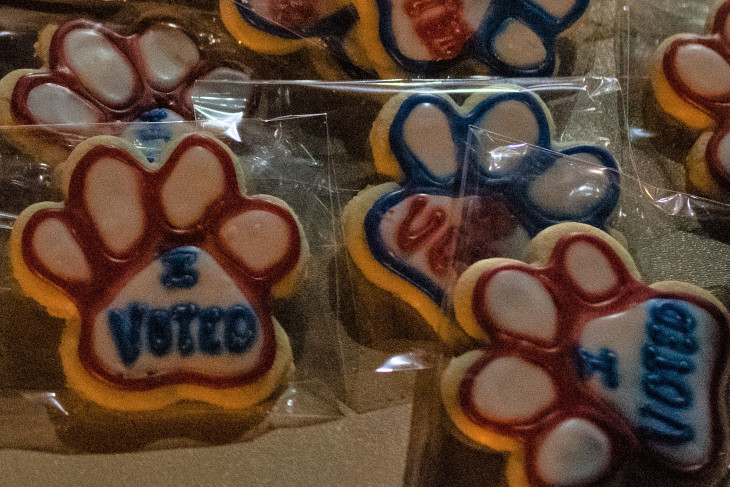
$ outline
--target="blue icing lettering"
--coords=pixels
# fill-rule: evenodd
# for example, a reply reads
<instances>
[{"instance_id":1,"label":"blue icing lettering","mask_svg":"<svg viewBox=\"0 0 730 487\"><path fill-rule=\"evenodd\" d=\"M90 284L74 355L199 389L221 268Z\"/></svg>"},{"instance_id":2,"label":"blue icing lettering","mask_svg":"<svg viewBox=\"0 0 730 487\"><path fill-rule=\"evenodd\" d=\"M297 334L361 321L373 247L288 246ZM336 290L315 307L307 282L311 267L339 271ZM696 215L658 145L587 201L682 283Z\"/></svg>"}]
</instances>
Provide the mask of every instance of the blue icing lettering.
<instances>
[{"instance_id":1,"label":"blue icing lettering","mask_svg":"<svg viewBox=\"0 0 730 487\"><path fill-rule=\"evenodd\" d=\"M651 304L646 330L647 342L642 349L642 364L645 369L641 383L646 399L639 409L639 433L645 438L669 445L680 445L694 440L695 432L691 425L682 420L680 411L690 409L694 403L694 394L687 376L696 369L691 357L699 351L699 345L694 334L696 327L695 318L686 307L675 301L656 301Z\"/></svg>"},{"instance_id":2,"label":"blue icing lettering","mask_svg":"<svg viewBox=\"0 0 730 487\"><path fill-rule=\"evenodd\" d=\"M683 380L682 375L675 372L645 374L642 382L643 388L646 394L651 397L670 406L677 408L687 408L692 405L693 397L692 392L688 385Z\"/></svg>"},{"instance_id":3,"label":"blue icing lettering","mask_svg":"<svg viewBox=\"0 0 730 487\"><path fill-rule=\"evenodd\" d=\"M694 363L687 357L683 355L674 353L670 350L651 344L646 344L642 349L642 363L645 368L650 371L656 371L660 369L676 371L683 374L687 374L693 372L695 368Z\"/></svg>"},{"instance_id":4,"label":"blue icing lettering","mask_svg":"<svg viewBox=\"0 0 730 487\"><path fill-rule=\"evenodd\" d=\"M192 355L195 350L195 346L190 328L191 323L199 315L199 307L192 303L186 303L173 306L171 309L171 320L178 324L178 336L177 345L178 353L184 357Z\"/></svg>"},{"instance_id":5,"label":"blue icing lettering","mask_svg":"<svg viewBox=\"0 0 730 487\"><path fill-rule=\"evenodd\" d=\"M168 117L168 111L165 109L153 109L143 113L139 116L138 121L145 122L164 122Z\"/></svg>"},{"instance_id":6,"label":"blue icing lettering","mask_svg":"<svg viewBox=\"0 0 730 487\"><path fill-rule=\"evenodd\" d=\"M197 352L207 355L220 355L226 352L236 356L249 351L256 341L258 331L256 314L249 306L237 304L225 309L217 306L203 307L193 303L184 303L173 305L169 309L151 308L145 304L133 302L122 309L110 309L107 314L112 338L122 363L127 366L133 365L145 348L155 357L163 357L176 350L181 357L188 357ZM197 334L194 330L193 324L197 324Z\"/></svg>"},{"instance_id":7,"label":"blue icing lettering","mask_svg":"<svg viewBox=\"0 0 730 487\"><path fill-rule=\"evenodd\" d=\"M232 353L242 353L251 346L255 338L255 316L251 308L243 306L237 305L226 310L224 338L226 348Z\"/></svg>"},{"instance_id":8,"label":"blue icing lettering","mask_svg":"<svg viewBox=\"0 0 730 487\"><path fill-rule=\"evenodd\" d=\"M143 113L136 119L129 129L126 130L123 137L132 141L132 143L143 151L147 159L151 163L155 161L162 151L164 145L172 140L174 136L173 128L171 122L183 121L183 118L171 110L163 108L156 108Z\"/></svg>"},{"instance_id":9,"label":"blue icing lettering","mask_svg":"<svg viewBox=\"0 0 730 487\"><path fill-rule=\"evenodd\" d=\"M610 389L616 389L619 385L619 379L617 367L617 358L614 352L606 348L602 348L597 355L584 348L580 347L577 349L579 373L582 380L588 380L596 373L600 373L602 382L604 386Z\"/></svg>"},{"instance_id":10,"label":"blue icing lettering","mask_svg":"<svg viewBox=\"0 0 730 487\"><path fill-rule=\"evenodd\" d=\"M191 247L180 247L167 252L160 257L164 270L160 278L161 285L167 289L189 289L195 286L198 281L198 271L195 266L199 252L197 248Z\"/></svg>"},{"instance_id":11,"label":"blue icing lettering","mask_svg":"<svg viewBox=\"0 0 730 487\"><path fill-rule=\"evenodd\" d=\"M200 325L198 332L199 348L203 353L210 355L217 355L221 353L222 346L220 341L217 337L217 325L222 320L223 312L221 308L217 307L210 307L202 309L199 315Z\"/></svg>"},{"instance_id":12,"label":"blue icing lettering","mask_svg":"<svg viewBox=\"0 0 730 487\"><path fill-rule=\"evenodd\" d=\"M137 359L141 352L141 333L143 322L148 311L147 306L137 303L132 303L124 310L111 310L108 315L109 324L113 339L122 363L128 366L133 364Z\"/></svg>"},{"instance_id":13,"label":"blue icing lettering","mask_svg":"<svg viewBox=\"0 0 730 487\"><path fill-rule=\"evenodd\" d=\"M639 413L640 423L638 427L639 434L643 437L654 441L671 445L680 445L694 440L695 436L694 430L687 424L673 417L672 413L663 413L648 405L640 407Z\"/></svg>"}]
</instances>

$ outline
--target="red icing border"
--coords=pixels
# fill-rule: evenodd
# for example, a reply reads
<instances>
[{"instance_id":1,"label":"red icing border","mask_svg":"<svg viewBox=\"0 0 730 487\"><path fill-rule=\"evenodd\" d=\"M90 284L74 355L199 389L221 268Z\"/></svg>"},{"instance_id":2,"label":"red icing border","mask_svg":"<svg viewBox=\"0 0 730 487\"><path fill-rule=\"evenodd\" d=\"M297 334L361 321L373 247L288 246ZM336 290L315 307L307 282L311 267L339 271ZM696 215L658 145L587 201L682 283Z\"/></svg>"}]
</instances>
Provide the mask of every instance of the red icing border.
<instances>
[{"instance_id":1,"label":"red icing border","mask_svg":"<svg viewBox=\"0 0 730 487\"><path fill-rule=\"evenodd\" d=\"M601 427L614 446L610 465L604 476L591 484L602 482L619 474L617 466L629 458L642 455L659 462L661 466L692 482L703 481L720 467L722 462L719 453L725 446L724 431L719 403L721 382L725 365L721 358L728 355L728 322L723 313L708 301L694 295L659 291L637 281L632 277L618 254L602 239L585 233L562 237L556 244L546 267L538 267L527 265L509 264L490 269L479 277L472 294L472 310L477 321L490 340L489 351L472 364L459 385L459 404L469 419L483 428L495 431L499 434L522 440L526 446L525 458L530 486L545 487L549 485L539 479L533 461L542 437L562 420L575 417L586 419ZM710 401L713 417L712 442L713 446L708 462L679 469L672 460L642 449L640 441L621 412L584 385L574 365L574 344L578 341L586 324L594 319L623 311L635 305L654 298L677 298L693 304L707 311L718 323L717 347L710 389ZM525 423L500 423L483 416L476 406L473 393L475 379L488 363L501 356L517 356L550 372L556 391L556 398L550 407ZM553 340L544 341L505 330L491 321L482 305L488 283L496 273L512 269L527 273L539 280L553 297L557 312L557 328ZM565 256L568 247L577 241L584 241L599 248L610 263L618 278L618 283L607 292L589 295L579 291L566 271Z\"/></svg>"},{"instance_id":2,"label":"red icing border","mask_svg":"<svg viewBox=\"0 0 730 487\"><path fill-rule=\"evenodd\" d=\"M30 270L64 290L81 314L81 336L79 344L79 356L82 364L95 375L123 389L144 390L171 384L192 383L218 388L225 388L249 383L259 378L270 369L275 359L276 347L275 331L272 317L270 289L296 266L301 252L301 237L295 217L285 208L260 198L241 196L234 164L229 155L219 144L208 138L193 135L183 139L160 169L153 171L142 167L138 160L122 149L106 146L95 146L80 159L72 174L68 198L65 207L40 210L31 217L25 226L22 237L22 256ZM173 372L149 378L129 379L106 371L94 354L92 332L94 318L106 307L131 279L167 250L188 245L197 246L211 255L236 283L257 314L262 334L262 353L258 364L248 373L232 376L215 376L192 372ZM113 257L104 247L85 209L82 194L85 177L92 164L102 157L112 157L135 169L140 175L147 220L141 237L124 256ZM166 221L159 196L159 191L185 151L192 147L203 147L218 156L224 172L225 188L217 203L209 207L197 226L187 229L176 229ZM238 263L219 238L219 231L229 218L247 210L264 210L280 216L290 229L290 242L288 254L279 263L258 274ZM42 263L33 248L31 240L37 226L50 218L61 219L72 230L89 263L93 276L87 285L55 277Z\"/></svg>"},{"instance_id":3,"label":"red icing border","mask_svg":"<svg viewBox=\"0 0 730 487\"><path fill-rule=\"evenodd\" d=\"M683 99L708 114L715 121L716 126L707 147L705 157L708 163L708 168L711 174L722 186L730 187L730 175L718 157L719 144L724 136L730 133L730 92L717 99L712 99L701 95L693 91L684 83L679 75L675 60L679 49L684 46L691 45L702 45L714 51L719 55L730 65L730 40L723 34L725 23L730 22L730 1L726 1L718 9L714 17L711 33L705 36L698 36L677 40L671 43L664 54L662 62L663 73L674 92Z\"/></svg>"},{"instance_id":4,"label":"red icing border","mask_svg":"<svg viewBox=\"0 0 730 487\"><path fill-rule=\"evenodd\" d=\"M128 122L136 120L142 113L157 108L166 108L174 111L187 120L194 120L193 110L186 100L193 81L215 69L225 67L249 74L251 70L234 62L214 61L191 33L173 21L162 19L146 19L136 24L133 33L125 36L99 23L84 19L78 19L61 24L53 35L49 50L49 72L33 73L21 77L15 85L11 98L11 112L19 124L34 125L40 124L32 115L27 106L27 96L33 88L46 83L55 83L68 88L84 99L105 116L103 122L123 121ZM136 85L128 103L118 106L111 106L99 100L85 88L69 66L63 48L65 37L74 29L89 29L99 32L120 51L123 56L132 62L131 68L136 78ZM144 63L139 52L139 39L149 28L160 25L178 29L190 38L200 53L200 61L183 79L174 89L166 91L159 90L150 85L144 74ZM46 131L58 134L55 130L46 127Z\"/></svg>"}]
</instances>

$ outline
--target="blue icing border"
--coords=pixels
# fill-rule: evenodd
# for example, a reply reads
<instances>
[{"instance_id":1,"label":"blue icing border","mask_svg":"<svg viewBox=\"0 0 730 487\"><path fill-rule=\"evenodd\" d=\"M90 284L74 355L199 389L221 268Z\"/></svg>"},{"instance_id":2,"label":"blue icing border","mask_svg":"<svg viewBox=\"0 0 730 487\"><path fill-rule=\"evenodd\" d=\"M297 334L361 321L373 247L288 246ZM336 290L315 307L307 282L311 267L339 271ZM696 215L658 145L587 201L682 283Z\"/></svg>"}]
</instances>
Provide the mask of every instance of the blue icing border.
<instances>
[{"instance_id":1,"label":"blue icing border","mask_svg":"<svg viewBox=\"0 0 730 487\"><path fill-rule=\"evenodd\" d=\"M359 18L353 5L346 6L327 16L322 18L311 24L302 28L287 28L273 22L255 12L248 3L240 0L232 0L242 19L253 28L274 36L284 39L293 40L304 38L312 38L333 36L342 37L352 28Z\"/></svg>"},{"instance_id":2,"label":"blue icing border","mask_svg":"<svg viewBox=\"0 0 730 487\"><path fill-rule=\"evenodd\" d=\"M565 15L559 18L551 15L541 7L528 0L494 0L488 8L483 20L471 39L464 47L463 54L451 60L431 61L415 60L404 55L398 47L392 27L392 0L376 0L379 16L380 39L386 51L396 64L408 72L423 74L435 74L468 57L472 57L485 64L497 74L511 76L537 76L552 75L555 65L555 44L557 36L580 18L588 7L590 0L576 0L572 9ZM525 68L515 67L499 60L493 52L492 41L510 19L520 21L526 24L540 37L546 50L546 58L542 64Z\"/></svg>"},{"instance_id":3,"label":"blue icing border","mask_svg":"<svg viewBox=\"0 0 730 487\"><path fill-rule=\"evenodd\" d=\"M517 91L490 96L475 106L469 114L463 117L447 98L435 95L412 95L402 103L393 120L389 134L390 147L403 173L402 187L378 198L366 214L364 221L365 239L372 254L379 263L417 287L436 303L441 303L445 292L426 275L395 257L387 247L379 231L382 218L390 209L410 196L417 194L448 196L490 196L503 200L531 237L548 226L567 221L577 221L602 229L619 201L619 177L615 160L607 150L594 146L577 146L558 152L552 152L550 126L544 108L536 98L529 93ZM578 153L586 153L597 157L608 170L608 184L605 196L587 212L562 219L541 209L526 197L530 183L538 176L548 170L561 155L570 155ZM517 101L526 105L536 117L538 124L538 145L549 151L532 151L511 170L500 173L490 173L483 168L472 150L467 157L465 153L471 126L478 124L495 105L506 101ZM454 174L443 177L433 174L405 143L404 128L408 116L419 106L424 104L436 106L447 118L456 149L457 168Z\"/></svg>"}]
</instances>

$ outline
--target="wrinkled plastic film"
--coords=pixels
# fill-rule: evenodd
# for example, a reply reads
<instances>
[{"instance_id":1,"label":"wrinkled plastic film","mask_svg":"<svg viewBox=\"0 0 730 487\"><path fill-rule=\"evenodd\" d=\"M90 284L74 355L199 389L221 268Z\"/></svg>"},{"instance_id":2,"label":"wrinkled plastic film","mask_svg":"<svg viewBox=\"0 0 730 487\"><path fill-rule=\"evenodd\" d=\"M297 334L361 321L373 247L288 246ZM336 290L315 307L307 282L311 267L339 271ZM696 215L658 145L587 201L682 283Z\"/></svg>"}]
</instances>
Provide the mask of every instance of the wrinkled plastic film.
<instances>
[{"instance_id":1,"label":"wrinkled plastic film","mask_svg":"<svg viewBox=\"0 0 730 487\"><path fill-rule=\"evenodd\" d=\"M177 137L202 132L215 136L227 144L239 159L244 170L248 194L267 194L279 197L290 205L301 221L310 246L311 257L306 273L295 295L275 303L274 315L286 330L292 345L296 370L291 380L283 383L272 399L248 411L226 411L201 403L179 403L164 410L141 413L117 413L94 406L88 408L68 391L58 358L58 342L64 321L50 318L39 305L23 296L10 270L7 254L7 240L15 217L26 206L38 201L60 200L59 175L55 166L34 161L5 144L2 150L3 184L7 190L2 210L5 215L3 277L0 308L4 323L0 337L0 388L2 392L3 440L2 446L67 452L84 451L119 451L201 445L213 441L242 441L274 427L300 426L340 418L347 409L341 406L344 396L341 356L336 339L334 310L326 294L317 292L326 274L335 244L328 178L327 121L324 115L272 121L244 120L224 125L191 122L146 124L143 129L157 134L171 130ZM165 144L152 143L149 137L127 139L147 156L151 149L159 151ZM300 131L322 134L319 148L307 147L293 135ZM5 138L36 134L39 127L2 127ZM84 133L125 133L118 123L104 126L84 127ZM129 421L140 421L148 426L148 432L122 433ZM230 429L224 436L214 432L219 428ZM190 436L186 427L203 432ZM140 124L128 124L125 129L136 129Z\"/></svg>"},{"instance_id":2,"label":"wrinkled plastic film","mask_svg":"<svg viewBox=\"0 0 730 487\"><path fill-rule=\"evenodd\" d=\"M580 157L569 156L561 162L568 164L573 178L586 181L584 186L576 186L576 191L564 193L557 190L560 200L589 201L606 190L601 175L620 179L620 197L614 210L606 221L605 229L629 251L646 283L670 280L684 281L708 289L727 307L729 301L730 280L727 267L730 248L728 241L718 237L717 228L726 225L721 215L727 215L728 206L722 203L650 185L637 179L632 173L608 168ZM455 471L465 486L483 485L486 479L496 485L505 484L504 469L508 454L494 451L477 444L455 428L444 408L439 383L450 358L464 351L446 354L436 368L423 372L417 385L414 403L414 423L421 427L412 430L405 480L405 485L431 486L444 485ZM530 168L523 161L559 161L566 149L559 151L549 150L475 126L471 128L464 164L474 164L475 159L493 177L505 177L505 169ZM622 482L632 486L636 481L645 482L647 466L638 468L627 467ZM533 182L528 187L535 188L546 173L543 166L536 171L528 170L523 174ZM463 198L479 192L465 182ZM529 189L522 194L535 202L537 194ZM471 349L489 349L489 345L473 342ZM727 480L719 481L724 472L718 472L713 481L727 486ZM452 305L454 299L449 299L445 308ZM487 187L489 180L484 179L483 185ZM468 234L474 234L474 229L470 228Z\"/></svg>"}]
</instances>

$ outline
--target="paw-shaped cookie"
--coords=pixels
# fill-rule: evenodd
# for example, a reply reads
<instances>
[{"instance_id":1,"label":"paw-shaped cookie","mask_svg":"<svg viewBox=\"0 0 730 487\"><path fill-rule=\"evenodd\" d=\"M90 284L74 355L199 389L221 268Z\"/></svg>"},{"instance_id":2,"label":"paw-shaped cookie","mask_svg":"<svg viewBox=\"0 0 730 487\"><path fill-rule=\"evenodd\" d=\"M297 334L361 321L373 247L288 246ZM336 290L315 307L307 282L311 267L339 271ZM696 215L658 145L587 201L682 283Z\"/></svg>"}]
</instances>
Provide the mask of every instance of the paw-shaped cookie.
<instances>
[{"instance_id":1,"label":"paw-shaped cookie","mask_svg":"<svg viewBox=\"0 0 730 487\"><path fill-rule=\"evenodd\" d=\"M590 0L354 0L360 19L358 37L380 75L390 78L401 70L411 74L424 75L435 74L466 58L472 58L485 64L492 74L512 76L537 75L552 75L555 69L555 43L557 36L575 22L588 8Z\"/></svg>"},{"instance_id":2,"label":"paw-shaped cookie","mask_svg":"<svg viewBox=\"0 0 730 487\"><path fill-rule=\"evenodd\" d=\"M442 395L447 412L457 427L472 440L510 455L506 470L509 486L555 486L616 485L626 461L645 461L671 478L684 478L705 486L721 466L726 434L725 394L728 329L728 312L709 292L682 282L664 282L647 286L638 281L638 272L628 253L609 235L585 225L566 223L546 229L531 242L530 264L504 259L481 260L461 276L454 290L456 318L467 333L483 342L487 350L471 352L452 360L442 377Z\"/></svg>"},{"instance_id":3,"label":"paw-shaped cookie","mask_svg":"<svg viewBox=\"0 0 730 487\"><path fill-rule=\"evenodd\" d=\"M706 130L696 142L687 159L690 181L705 195L730 199L730 80L730 9L730 2L726 1L719 7L714 16L710 34L702 36L685 34L672 37L663 42L656 53L652 75L652 85L658 102L662 109L691 128L697 130Z\"/></svg>"},{"instance_id":4,"label":"paw-shaped cookie","mask_svg":"<svg viewBox=\"0 0 730 487\"><path fill-rule=\"evenodd\" d=\"M354 261L368 279L402 299L418 310L439 334L448 330L446 292L460 273L477 260L493 257L520 257L532 237L544 228L562 221L577 221L603 228L618 202L619 182L614 159L605 150L592 146L578 146L553 152L550 114L540 100L529 92L503 88L489 96L475 95L459 106L446 96L422 95L395 98L384 108L374 126L371 138L376 165L380 172L394 177L401 176L401 184L384 184L364 190L347 205L344 216L346 244ZM478 136L468 140L471 125L519 142L526 153L508 158L503 142L482 142Z\"/></svg>"},{"instance_id":5,"label":"paw-shaped cookie","mask_svg":"<svg viewBox=\"0 0 730 487\"><path fill-rule=\"evenodd\" d=\"M181 400L198 400L233 408L247 408L263 401L286 379L292 360L287 336L272 316L271 299L291 292L309 251L301 229L292 211L281 201L269 196L244 197L242 173L230 151L215 139L193 134L176 143L159 169L153 169L140 152L122 140L106 136L89 139L77 147L64 168L70 175L65 184L66 202L33 204L20 215L11 233L11 258L14 274L25 293L47 308L51 315L67 319L59 349L68 385L90 400L111 409L138 410L159 408Z\"/></svg>"},{"instance_id":6,"label":"paw-shaped cookie","mask_svg":"<svg viewBox=\"0 0 730 487\"><path fill-rule=\"evenodd\" d=\"M251 79L247 68L216 59L200 45L193 36L174 23L148 20L140 22L131 33L121 34L101 24L80 18L47 29L40 34L39 55L48 65L41 70L15 70L0 81L0 121L5 125L51 125L41 129L47 140L41 142L66 144L89 124L122 121L149 120L170 122L194 119L192 100L195 80L223 80L242 81ZM161 142L169 142L174 136L171 126L159 125L155 131L166 130L168 134L156 134ZM34 141L18 142L35 155L38 151ZM22 137L9 132L11 140Z\"/></svg>"}]
</instances>

